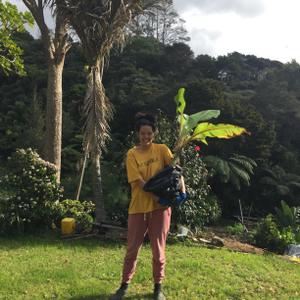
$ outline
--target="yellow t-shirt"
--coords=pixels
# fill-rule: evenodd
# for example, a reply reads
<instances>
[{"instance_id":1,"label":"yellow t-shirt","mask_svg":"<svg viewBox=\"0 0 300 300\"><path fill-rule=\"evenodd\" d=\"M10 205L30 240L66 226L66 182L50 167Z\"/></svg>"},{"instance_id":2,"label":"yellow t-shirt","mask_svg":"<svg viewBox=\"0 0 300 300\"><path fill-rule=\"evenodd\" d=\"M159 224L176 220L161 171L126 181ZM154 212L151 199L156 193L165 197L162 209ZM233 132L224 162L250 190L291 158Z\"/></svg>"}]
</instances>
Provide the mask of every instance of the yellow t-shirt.
<instances>
[{"instance_id":1,"label":"yellow t-shirt","mask_svg":"<svg viewBox=\"0 0 300 300\"><path fill-rule=\"evenodd\" d=\"M172 161L173 156L170 150L166 145L162 144L154 144L153 142L149 149L145 150L141 150L136 147L131 148L127 153L126 161L126 165L128 181L131 185L131 201L129 207L128 214L145 213L150 212L163 207L155 201L155 196L151 193L145 192L135 181L139 179L146 181L156 174Z\"/></svg>"}]
</instances>

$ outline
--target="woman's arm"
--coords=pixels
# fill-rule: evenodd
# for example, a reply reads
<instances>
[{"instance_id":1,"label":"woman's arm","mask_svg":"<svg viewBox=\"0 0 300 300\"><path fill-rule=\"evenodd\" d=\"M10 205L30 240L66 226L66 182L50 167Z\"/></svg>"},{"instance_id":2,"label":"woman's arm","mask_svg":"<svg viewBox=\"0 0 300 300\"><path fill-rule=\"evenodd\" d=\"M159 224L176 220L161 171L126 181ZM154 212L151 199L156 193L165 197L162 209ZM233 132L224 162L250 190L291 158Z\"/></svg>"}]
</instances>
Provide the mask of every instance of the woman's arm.
<instances>
[{"instance_id":1,"label":"woman's arm","mask_svg":"<svg viewBox=\"0 0 300 300\"><path fill-rule=\"evenodd\" d=\"M182 193L186 193L186 189L185 185L184 178L182 175L180 179L181 191Z\"/></svg>"}]
</instances>

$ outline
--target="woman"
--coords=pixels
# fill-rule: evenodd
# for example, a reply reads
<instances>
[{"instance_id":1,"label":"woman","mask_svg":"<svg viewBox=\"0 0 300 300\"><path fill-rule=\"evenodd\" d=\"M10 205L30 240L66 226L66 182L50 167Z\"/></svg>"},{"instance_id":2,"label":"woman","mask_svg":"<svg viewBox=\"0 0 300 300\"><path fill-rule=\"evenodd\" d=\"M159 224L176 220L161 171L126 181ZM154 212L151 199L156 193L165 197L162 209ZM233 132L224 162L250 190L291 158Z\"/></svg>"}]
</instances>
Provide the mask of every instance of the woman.
<instances>
[{"instance_id":1,"label":"woman","mask_svg":"<svg viewBox=\"0 0 300 300\"><path fill-rule=\"evenodd\" d=\"M153 143L156 130L154 117L148 114L138 113L136 117L136 124L135 128L137 132L139 140L139 144L131 149L127 152L126 163L128 181L131 186L131 201L129 206L127 246L127 252L124 261L122 283L120 287L110 299L115 300L122 299L126 293L130 282L135 272L138 253L147 232L150 240L153 258L152 263L153 268L154 290L154 300L164 300L166 299L160 286L165 275L165 252L166 240L170 225L171 213L171 208L160 204L156 196L143 190L144 183L161 170L172 161L173 155L166 145ZM181 197L186 198L184 181L182 177L181 184Z\"/></svg>"}]
</instances>

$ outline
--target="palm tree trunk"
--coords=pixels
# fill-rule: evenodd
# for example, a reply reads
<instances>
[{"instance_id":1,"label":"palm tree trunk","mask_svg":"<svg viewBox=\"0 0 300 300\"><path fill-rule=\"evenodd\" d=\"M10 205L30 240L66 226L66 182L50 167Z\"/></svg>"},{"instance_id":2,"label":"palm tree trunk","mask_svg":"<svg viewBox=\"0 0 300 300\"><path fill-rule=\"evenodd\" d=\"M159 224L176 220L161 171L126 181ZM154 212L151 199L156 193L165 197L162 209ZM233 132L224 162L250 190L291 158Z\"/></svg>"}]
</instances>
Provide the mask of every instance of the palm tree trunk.
<instances>
[{"instance_id":1,"label":"palm tree trunk","mask_svg":"<svg viewBox=\"0 0 300 300\"><path fill-rule=\"evenodd\" d=\"M92 155L92 159L93 179L93 183L94 199L96 207L96 222L99 223L105 221L106 217L106 212L104 206L104 202L102 186L101 173L101 166L100 161L101 153L93 153Z\"/></svg>"},{"instance_id":2,"label":"palm tree trunk","mask_svg":"<svg viewBox=\"0 0 300 300\"><path fill-rule=\"evenodd\" d=\"M80 179L78 187L76 196L76 200L79 200L80 195L82 186L83 179L85 171L86 165L88 154L87 150L86 152L85 150L84 156L84 160L82 166L81 172Z\"/></svg>"}]
</instances>

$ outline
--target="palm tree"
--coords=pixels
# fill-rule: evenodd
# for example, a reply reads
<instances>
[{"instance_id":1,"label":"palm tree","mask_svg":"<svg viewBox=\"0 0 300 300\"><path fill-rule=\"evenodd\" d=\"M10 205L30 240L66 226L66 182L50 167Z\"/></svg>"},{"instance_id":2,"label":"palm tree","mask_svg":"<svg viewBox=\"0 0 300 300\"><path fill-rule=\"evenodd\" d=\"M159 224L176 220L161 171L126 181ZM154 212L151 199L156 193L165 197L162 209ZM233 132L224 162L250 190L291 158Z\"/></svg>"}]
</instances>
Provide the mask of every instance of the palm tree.
<instances>
[{"instance_id":1,"label":"palm tree","mask_svg":"<svg viewBox=\"0 0 300 300\"><path fill-rule=\"evenodd\" d=\"M230 183L238 190L240 190L242 184L249 186L250 184L250 175L253 175L253 170L257 166L256 162L252 159L243 155L234 154L227 159L225 159L215 156L210 155L203 158L203 160L207 167L212 170L212 174L220 179L222 183Z\"/></svg>"},{"instance_id":2,"label":"palm tree","mask_svg":"<svg viewBox=\"0 0 300 300\"><path fill-rule=\"evenodd\" d=\"M250 186L250 176L254 174L254 168L258 166L254 160L246 156L237 154L233 154L227 159L211 155L204 157L203 160L207 167L211 172L212 176L218 178L221 183L230 184L237 190L240 191L242 186ZM243 214L242 203L240 199L238 199L239 207L241 215L241 219L240 220L246 230L248 229L245 227ZM226 205L227 208L231 206L235 201L234 197L230 197L229 205ZM252 207L252 203L250 204L249 216ZM223 190L222 194L224 195L224 190Z\"/></svg>"},{"instance_id":3,"label":"palm tree","mask_svg":"<svg viewBox=\"0 0 300 300\"><path fill-rule=\"evenodd\" d=\"M124 41L124 28L129 22L133 14L139 10L139 0L93 0L89 1L77 0L57 0L58 14L64 16L68 21L80 39L88 65L87 88L86 94L84 100L84 106L83 111L85 119L84 132L84 149L86 157L90 153L94 172L94 196L96 204L96 221L100 223L104 221L106 217L102 191L100 157L109 136L109 121L112 117L112 106L105 94L105 90L102 82L104 66L107 61L111 48L115 45L122 45Z\"/></svg>"}]
</instances>

